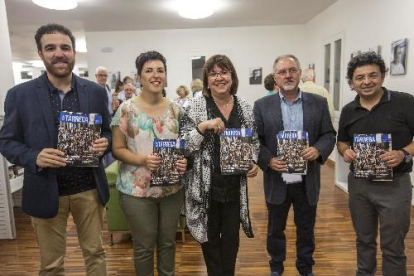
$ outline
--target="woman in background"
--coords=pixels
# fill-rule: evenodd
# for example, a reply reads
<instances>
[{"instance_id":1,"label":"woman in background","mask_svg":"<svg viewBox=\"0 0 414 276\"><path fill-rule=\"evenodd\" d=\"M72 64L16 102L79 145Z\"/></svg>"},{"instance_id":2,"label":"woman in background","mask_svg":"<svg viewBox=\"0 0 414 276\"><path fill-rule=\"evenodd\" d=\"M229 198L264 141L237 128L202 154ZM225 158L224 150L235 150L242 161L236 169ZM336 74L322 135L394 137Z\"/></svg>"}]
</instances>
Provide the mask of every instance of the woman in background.
<instances>
[{"instance_id":1,"label":"woman in background","mask_svg":"<svg viewBox=\"0 0 414 276\"><path fill-rule=\"evenodd\" d=\"M279 89L274 79L274 74L269 74L265 77L264 82L264 86L267 91L266 97L267 96L273 95L279 92Z\"/></svg>"},{"instance_id":2,"label":"woman in background","mask_svg":"<svg viewBox=\"0 0 414 276\"><path fill-rule=\"evenodd\" d=\"M252 108L246 101L236 96L238 85L238 78L232 62L225 55L214 55L206 62L203 72L203 80L204 88L202 96L192 99L181 122L181 132L180 136L186 140L186 154L193 164L186 175L186 219L188 228L193 236L201 245L209 276L233 276L235 272L235 267L239 244L239 236L240 222L242 223L243 229L248 237L253 237L249 215L247 195L247 177L253 177L257 175L258 167L255 163L258 154L259 144L255 126ZM250 128L252 132L252 146L253 158L250 171L246 174L234 175L222 175L220 167L220 135L227 128Z\"/></svg>"},{"instance_id":3,"label":"woman in background","mask_svg":"<svg viewBox=\"0 0 414 276\"><path fill-rule=\"evenodd\" d=\"M183 113L183 109L163 96L162 92L166 82L166 60L160 53L152 51L141 54L136 60L136 65L139 81L142 86L141 93L122 103L113 119L112 124L113 145L112 150L114 157L120 161L117 188L120 192L120 205L130 226L133 240L135 269L138 276L149 276L154 275L154 251L157 250L157 267L159 276L174 276L175 258L175 237L178 221L184 198L183 184L163 186L150 186L151 172L157 169L160 164L160 157L153 155L153 139L178 139L179 120ZM186 158L176 162L179 172L184 175L187 164Z\"/></svg>"},{"instance_id":4,"label":"woman in background","mask_svg":"<svg viewBox=\"0 0 414 276\"><path fill-rule=\"evenodd\" d=\"M191 89L194 98L201 97L202 97L203 86L203 82L199 79L193 79L191 83Z\"/></svg>"},{"instance_id":5,"label":"woman in background","mask_svg":"<svg viewBox=\"0 0 414 276\"><path fill-rule=\"evenodd\" d=\"M189 99L188 100L189 89L184 85L180 85L176 90L176 92L179 97L174 100L177 104L184 108L188 105Z\"/></svg>"}]
</instances>

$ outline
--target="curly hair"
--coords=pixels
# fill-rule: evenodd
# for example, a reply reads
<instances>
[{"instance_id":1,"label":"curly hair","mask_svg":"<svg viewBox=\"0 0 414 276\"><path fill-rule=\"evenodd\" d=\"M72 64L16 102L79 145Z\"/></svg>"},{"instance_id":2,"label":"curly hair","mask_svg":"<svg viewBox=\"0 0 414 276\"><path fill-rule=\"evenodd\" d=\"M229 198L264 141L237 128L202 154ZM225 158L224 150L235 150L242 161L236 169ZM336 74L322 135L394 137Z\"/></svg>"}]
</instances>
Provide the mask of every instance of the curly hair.
<instances>
[{"instance_id":1,"label":"curly hair","mask_svg":"<svg viewBox=\"0 0 414 276\"><path fill-rule=\"evenodd\" d=\"M47 24L40 27L37 31L35 35L35 39L38 51L42 52L41 38L46 34L52 34L59 33L65 35L69 37L72 43L72 47L74 52L75 50L75 38L70 30L64 26L59 24L51 23L52 24Z\"/></svg>"},{"instance_id":2,"label":"curly hair","mask_svg":"<svg viewBox=\"0 0 414 276\"><path fill-rule=\"evenodd\" d=\"M186 97L187 96L189 95L189 89L184 85L180 85L176 90L177 95L179 93L181 89L184 89Z\"/></svg>"},{"instance_id":3,"label":"curly hair","mask_svg":"<svg viewBox=\"0 0 414 276\"><path fill-rule=\"evenodd\" d=\"M166 60L164 56L158 52L156 51L149 51L147 52L141 53L136 59L135 63L138 75L141 76L141 72L143 67L145 63L151 60L160 60L163 64L165 69L165 73L167 71Z\"/></svg>"},{"instance_id":4,"label":"curly hair","mask_svg":"<svg viewBox=\"0 0 414 276\"><path fill-rule=\"evenodd\" d=\"M214 55L207 60L204 66L203 73L203 96L207 97L207 98L211 96L211 91L208 84L208 74L212 71L215 66L217 66L222 69L224 69L230 72L231 74L232 81L232 85L230 89L230 94L234 96L237 92L238 86L239 81L237 75L234 65L228 57L224 55Z\"/></svg>"},{"instance_id":5,"label":"curly hair","mask_svg":"<svg viewBox=\"0 0 414 276\"><path fill-rule=\"evenodd\" d=\"M348 83L352 89L352 81L353 75L355 71L358 67L361 67L367 65L377 65L379 68L381 73L384 74L389 70L386 66L384 61L381 56L376 53L372 51L368 51L370 52L365 52L358 55L352 58L349 62L347 68L347 72L346 76Z\"/></svg>"}]
</instances>

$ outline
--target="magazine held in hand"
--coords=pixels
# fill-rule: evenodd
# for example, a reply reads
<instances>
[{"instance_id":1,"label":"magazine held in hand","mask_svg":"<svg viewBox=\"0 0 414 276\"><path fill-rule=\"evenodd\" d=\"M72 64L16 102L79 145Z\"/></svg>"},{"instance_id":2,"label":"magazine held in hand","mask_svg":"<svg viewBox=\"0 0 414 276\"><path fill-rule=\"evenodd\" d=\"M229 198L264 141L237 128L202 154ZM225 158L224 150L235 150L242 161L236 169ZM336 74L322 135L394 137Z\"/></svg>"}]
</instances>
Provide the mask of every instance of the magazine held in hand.
<instances>
[{"instance_id":1,"label":"magazine held in hand","mask_svg":"<svg viewBox=\"0 0 414 276\"><path fill-rule=\"evenodd\" d=\"M385 162L381 160L380 156L388 151L392 150L391 134L377 133L379 134L355 134L353 141L353 149L357 155L357 159L353 162L354 174L355 178L369 179L373 181L392 181L393 177L393 170Z\"/></svg>"},{"instance_id":2,"label":"magazine held in hand","mask_svg":"<svg viewBox=\"0 0 414 276\"><path fill-rule=\"evenodd\" d=\"M151 173L151 177L150 186L168 186L180 184L181 176L175 164L177 160L184 159L185 140L181 139L154 139L153 144L153 155L161 157L161 163L157 170L156 170Z\"/></svg>"},{"instance_id":3,"label":"magazine held in hand","mask_svg":"<svg viewBox=\"0 0 414 276\"><path fill-rule=\"evenodd\" d=\"M251 129L245 128L239 129L227 129L221 134L220 139L220 157L221 175L230 175L245 174L251 169L252 165L252 133Z\"/></svg>"},{"instance_id":4,"label":"magazine held in hand","mask_svg":"<svg viewBox=\"0 0 414 276\"><path fill-rule=\"evenodd\" d=\"M287 173L292 174L306 175L307 169L307 161L302 156L302 152L309 146L308 132L304 131L299 131L287 130L285 131L280 131L277 136L277 157L287 163L288 171Z\"/></svg>"},{"instance_id":5,"label":"magazine held in hand","mask_svg":"<svg viewBox=\"0 0 414 276\"><path fill-rule=\"evenodd\" d=\"M96 113L87 114L81 113L62 111L59 116L60 125L59 126L57 149L65 153L65 158L68 166L75 167L99 167L99 156L93 150L93 142L100 138L101 127L102 123L102 116Z\"/></svg>"}]
</instances>

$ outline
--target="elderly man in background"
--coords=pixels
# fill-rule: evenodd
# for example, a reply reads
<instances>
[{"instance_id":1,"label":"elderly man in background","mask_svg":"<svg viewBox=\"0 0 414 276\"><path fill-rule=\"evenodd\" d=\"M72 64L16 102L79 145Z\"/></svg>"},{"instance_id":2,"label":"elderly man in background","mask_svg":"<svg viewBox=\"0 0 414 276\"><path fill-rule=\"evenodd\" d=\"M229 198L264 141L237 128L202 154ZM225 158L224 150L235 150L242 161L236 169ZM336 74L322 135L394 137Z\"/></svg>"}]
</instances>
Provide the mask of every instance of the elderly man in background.
<instances>
[{"instance_id":1,"label":"elderly man in background","mask_svg":"<svg viewBox=\"0 0 414 276\"><path fill-rule=\"evenodd\" d=\"M335 111L333 102L331 94L323 87L316 84L315 85L315 80L316 78L314 69L306 69L303 71L302 78L303 83L300 87L302 91L316 94L321 96L327 99L330 116L332 120L334 119L335 115Z\"/></svg>"},{"instance_id":2,"label":"elderly man in background","mask_svg":"<svg viewBox=\"0 0 414 276\"><path fill-rule=\"evenodd\" d=\"M110 87L107 84L108 72L106 68L101 66L100 66L96 68L96 72L95 76L96 78L96 82L105 88L107 94L108 100L108 110L111 115L112 113L112 96Z\"/></svg>"},{"instance_id":3,"label":"elderly man in background","mask_svg":"<svg viewBox=\"0 0 414 276\"><path fill-rule=\"evenodd\" d=\"M132 85L135 88L134 95L137 95L136 89L137 89L135 85L134 84L134 79L129 76L125 76L123 79L124 90L120 91L118 94L118 99L122 102L126 100L125 89L125 85L128 84Z\"/></svg>"},{"instance_id":4,"label":"elderly man in background","mask_svg":"<svg viewBox=\"0 0 414 276\"><path fill-rule=\"evenodd\" d=\"M136 87L131 83L128 83L124 85L125 100L131 99L134 95L135 96L136 91Z\"/></svg>"}]
</instances>

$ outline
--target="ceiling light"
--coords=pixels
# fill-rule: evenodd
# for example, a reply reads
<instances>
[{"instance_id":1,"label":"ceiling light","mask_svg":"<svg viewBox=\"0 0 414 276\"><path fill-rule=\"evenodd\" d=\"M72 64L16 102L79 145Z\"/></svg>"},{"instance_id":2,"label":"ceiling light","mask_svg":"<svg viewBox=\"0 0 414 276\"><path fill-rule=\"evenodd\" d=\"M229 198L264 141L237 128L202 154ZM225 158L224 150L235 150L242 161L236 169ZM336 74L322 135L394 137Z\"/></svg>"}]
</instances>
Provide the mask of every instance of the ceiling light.
<instances>
[{"instance_id":1,"label":"ceiling light","mask_svg":"<svg viewBox=\"0 0 414 276\"><path fill-rule=\"evenodd\" d=\"M44 8L56 10L69 10L73 9L77 7L77 0L32 0L33 3Z\"/></svg>"},{"instance_id":2,"label":"ceiling light","mask_svg":"<svg viewBox=\"0 0 414 276\"><path fill-rule=\"evenodd\" d=\"M210 16L214 13L212 1L204 0L182 0L179 4L178 12L180 16L189 19L200 19L205 18Z\"/></svg>"}]
</instances>

